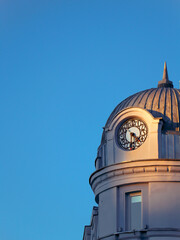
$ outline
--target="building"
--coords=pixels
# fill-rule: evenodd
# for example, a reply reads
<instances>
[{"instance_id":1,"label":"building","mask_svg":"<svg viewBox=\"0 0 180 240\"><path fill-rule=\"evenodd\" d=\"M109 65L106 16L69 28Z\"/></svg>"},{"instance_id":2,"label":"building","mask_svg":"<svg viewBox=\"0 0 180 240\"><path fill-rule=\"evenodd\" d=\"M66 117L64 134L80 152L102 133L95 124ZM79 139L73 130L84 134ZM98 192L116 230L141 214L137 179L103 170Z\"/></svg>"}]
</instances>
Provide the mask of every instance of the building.
<instances>
[{"instance_id":1,"label":"building","mask_svg":"<svg viewBox=\"0 0 180 240\"><path fill-rule=\"evenodd\" d=\"M141 239L145 240L174 240L180 239L180 90L174 88L172 83L168 78L166 62L164 66L163 78L158 84L157 88L153 88L139 92L127 98L116 107L108 119L104 128L101 141L95 162L96 170L90 177L90 184L95 196L98 207L93 207L91 222L89 226L85 226L83 240L132 240L137 240Z\"/></svg>"}]
</instances>

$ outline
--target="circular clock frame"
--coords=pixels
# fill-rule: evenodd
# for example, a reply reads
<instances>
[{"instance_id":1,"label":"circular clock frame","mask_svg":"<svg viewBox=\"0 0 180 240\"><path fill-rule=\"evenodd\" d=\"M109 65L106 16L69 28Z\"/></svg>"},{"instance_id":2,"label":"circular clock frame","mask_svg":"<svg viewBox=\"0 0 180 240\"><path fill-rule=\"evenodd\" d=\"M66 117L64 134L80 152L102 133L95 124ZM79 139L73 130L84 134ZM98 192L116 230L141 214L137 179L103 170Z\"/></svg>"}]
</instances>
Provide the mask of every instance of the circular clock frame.
<instances>
[{"instance_id":1,"label":"circular clock frame","mask_svg":"<svg viewBox=\"0 0 180 240\"><path fill-rule=\"evenodd\" d=\"M148 133L148 128L145 122L139 118L133 117L135 118L131 118L127 119L119 125L117 132L117 140L118 144L123 150L130 151L135 150L138 148L146 141Z\"/></svg>"}]
</instances>

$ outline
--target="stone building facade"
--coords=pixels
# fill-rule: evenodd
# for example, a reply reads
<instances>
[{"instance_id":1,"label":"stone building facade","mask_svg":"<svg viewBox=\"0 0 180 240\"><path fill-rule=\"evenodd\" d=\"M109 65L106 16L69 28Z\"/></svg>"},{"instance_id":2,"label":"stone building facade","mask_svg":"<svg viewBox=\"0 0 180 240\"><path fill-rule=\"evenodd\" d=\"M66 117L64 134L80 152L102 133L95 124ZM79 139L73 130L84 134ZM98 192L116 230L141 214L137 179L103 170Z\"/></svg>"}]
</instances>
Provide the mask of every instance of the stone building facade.
<instances>
[{"instance_id":1,"label":"stone building facade","mask_svg":"<svg viewBox=\"0 0 180 240\"><path fill-rule=\"evenodd\" d=\"M91 222L89 226L85 226L83 240L138 240L142 239L151 240L175 240L180 239L180 90L174 88L172 83L168 78L166 62L164 66L163 79L158 83L158 87L139 92L129 97L120 103L113 111L108 119L104 128L101 141L95 162L96 170L90 177L90 184L95 196L98 207L94 207L92 213Z\"/></svg>"}]
</instances>

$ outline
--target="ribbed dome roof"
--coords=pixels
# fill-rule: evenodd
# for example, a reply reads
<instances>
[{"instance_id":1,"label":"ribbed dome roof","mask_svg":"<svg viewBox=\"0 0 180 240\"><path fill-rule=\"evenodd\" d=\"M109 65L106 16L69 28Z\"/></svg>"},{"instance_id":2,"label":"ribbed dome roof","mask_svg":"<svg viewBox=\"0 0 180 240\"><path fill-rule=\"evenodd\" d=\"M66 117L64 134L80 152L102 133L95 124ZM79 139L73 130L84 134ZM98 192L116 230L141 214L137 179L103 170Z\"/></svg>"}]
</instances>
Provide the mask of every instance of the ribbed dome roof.
<instances>
[{"instance_id":1,"label":"ribbed dome roof","mask_svg":"<svg viewBox=\"0 0 180 240\"><path fill-rule=\"evenodd\" d=\"M173 85L171 81L169 81L168 76L166 64L166 62L164 66L163 78L158 84L158 88L153 88L139 92L129 97L124 100L119 104L117 106L113 111L107 121L105 127L108 127L113 118L121 111L126 108L131 107L139 107L147 110L155 117L162 117L164 121L164 130L174 130L179 131L180 123L180 90L173 88Z\"/></svg>"}]
</instances>

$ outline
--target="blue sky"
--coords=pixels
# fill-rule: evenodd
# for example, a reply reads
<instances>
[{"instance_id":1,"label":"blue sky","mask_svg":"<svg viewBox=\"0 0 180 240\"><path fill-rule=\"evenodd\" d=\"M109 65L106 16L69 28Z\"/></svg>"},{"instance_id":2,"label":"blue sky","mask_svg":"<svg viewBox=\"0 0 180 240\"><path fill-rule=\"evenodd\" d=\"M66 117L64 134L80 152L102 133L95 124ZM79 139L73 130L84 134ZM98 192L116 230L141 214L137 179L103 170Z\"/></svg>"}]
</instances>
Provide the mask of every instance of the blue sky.
<instances>
[{"instance_id":1,"label":"blue sky","mask_svg":"<svg viewBox=\"0 0 180 240\"><path fill-rule=\"evenodd\" d=\"M103 127L108 117L116 105L125 98L134 93L142 90L157 86L158 81L162 79L163 63L167 61L169 76L175 87L179 88L180 72L180 0L90 0L50 0L0 0L0 114L0 240L55 240L69 238L82 239L84 225L89 224L93 205L95 205L93 194L88 182L90 174L95 170L94 165L97 148L99 146Z\"/></svg>"}]
</instances>

